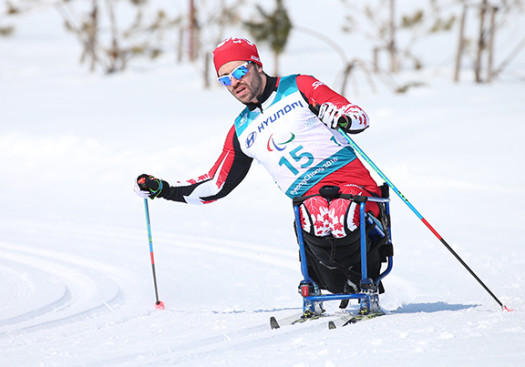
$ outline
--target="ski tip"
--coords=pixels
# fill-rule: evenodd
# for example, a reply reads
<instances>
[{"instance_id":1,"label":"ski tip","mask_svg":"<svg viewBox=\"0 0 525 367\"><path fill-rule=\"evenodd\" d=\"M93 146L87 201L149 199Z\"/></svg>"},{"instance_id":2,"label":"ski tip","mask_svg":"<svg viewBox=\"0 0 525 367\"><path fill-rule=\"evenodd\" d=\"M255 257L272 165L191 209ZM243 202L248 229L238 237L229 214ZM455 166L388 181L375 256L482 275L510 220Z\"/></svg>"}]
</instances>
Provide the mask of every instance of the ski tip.
<instances>
[{"instance_id":1,"label":"ski tip","mask_svg":"<svg viewBox=\"0 0 525 367\"><path fill-rule=\"evenodd\" d=\"M157 301L155 304L155 308L158 310L164 310L165 308L165 306L163 302L161 301Z\"/></svg>"},{"instance_id":2,"label":"ski tip","mask_svg":"<svg viewBox=\"0 0 525 367\"><path fill-rule=\"evenodd\" d=\"M331 330L335 329L337 328L334 322L335 321L329 321L328 325L328 329Z\"/></svg>"},{"instance_id":3,"label":"ski tip","mask_svg":"<svg viewBox=\"0 0 525 367\"><path fill-rule=\"evenodd\" d=\"M271 329L279 329L280 327L280 326L276 318L272 316L271 318L270 316L270 325Z\"/></svg>"},{"instance_id":4,"label":"ski tip","mask_svg":"<svg viewBox=\"0 0 525 367\"><path fill-rule=\"evenodd\" d=\"M352 317L352 318L348 320L342 325L343 327L349 325L354 324L358 322L358 321L359 320L354 317Z\"/></svg>"}]
</instances>

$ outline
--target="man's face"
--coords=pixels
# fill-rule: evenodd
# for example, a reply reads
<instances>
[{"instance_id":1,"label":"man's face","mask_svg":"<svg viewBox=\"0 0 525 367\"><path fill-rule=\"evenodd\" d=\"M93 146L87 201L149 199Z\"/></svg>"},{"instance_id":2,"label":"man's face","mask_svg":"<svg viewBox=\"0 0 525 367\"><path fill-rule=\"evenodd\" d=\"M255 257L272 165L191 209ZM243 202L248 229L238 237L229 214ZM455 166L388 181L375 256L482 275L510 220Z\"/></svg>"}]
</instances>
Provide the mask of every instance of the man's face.
<instances>
[{"instance_id":1,"label":"man's face","mask_svg":"<svg viewBox=\"0 0 525 367\"><path fill-rule=\"evenodd\" d=\"M250 103L257 103L257 97L264 91L264 73L261 67L253 63L247 65L249 71L239 80L232 77L230 86L225 86L228 90L236 99L245 104ZM243 64L247 61L231 61L221 66L218 71L218 77L222 76L229 75L234 69Z\"/></svg>"}]
</instances>

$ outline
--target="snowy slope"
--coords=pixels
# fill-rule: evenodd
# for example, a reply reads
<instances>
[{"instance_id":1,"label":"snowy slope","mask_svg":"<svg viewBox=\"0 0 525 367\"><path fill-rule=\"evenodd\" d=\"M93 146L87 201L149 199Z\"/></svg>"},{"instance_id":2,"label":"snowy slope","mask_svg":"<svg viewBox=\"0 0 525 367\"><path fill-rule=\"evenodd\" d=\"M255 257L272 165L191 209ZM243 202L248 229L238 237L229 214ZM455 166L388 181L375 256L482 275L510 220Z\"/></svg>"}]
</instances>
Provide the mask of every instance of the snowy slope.
<instances>
[{"instance_id":1,"label":"snowy slope","mask_svg":"<svg viewBox=\"0 0 525 367\"><path fill-rule=\"evenodd\" d=\"M504 303L515 311L504 312L397 197L392 199L393 235L396 248L394 272L384 281L387 291L380 302L392 315L330 332L322 321L271 331L267 325L270 314L283 317L300 312L301 300L296 291L300 276L290 203L260 166L254 165L247 179L226 199L209 206L189 206L154 200L150 206L160 299L167 305L165 311L156 311L143 203L132 191L133 178L144 171L172 181L204 173L214 162L229 127L240 106L222 89L202 90L198 65L173 65L171 59L109 77L88 74L77 64L78 50L74 40L32 14L13 39L0 39L0 166L4 173L0 193L0 366L269 366L337 366L353 364L383 366L522 366L525 340L524 291L525 243L523 239L525 195L523 161L525 86L513 73L494 85L451 84L448 70L441 65L424 74L425 85L398 96L382 89L375 93L365 87L347 97L364 108L372 118L372 127L355 140ZM282 72L309 72L330 83L336 78L324 48L296 34L289 53L283 59ZM406 73L405 80L424 78ZM272 56L262 49L263 60Z\"/></svg>"}]
</instances>

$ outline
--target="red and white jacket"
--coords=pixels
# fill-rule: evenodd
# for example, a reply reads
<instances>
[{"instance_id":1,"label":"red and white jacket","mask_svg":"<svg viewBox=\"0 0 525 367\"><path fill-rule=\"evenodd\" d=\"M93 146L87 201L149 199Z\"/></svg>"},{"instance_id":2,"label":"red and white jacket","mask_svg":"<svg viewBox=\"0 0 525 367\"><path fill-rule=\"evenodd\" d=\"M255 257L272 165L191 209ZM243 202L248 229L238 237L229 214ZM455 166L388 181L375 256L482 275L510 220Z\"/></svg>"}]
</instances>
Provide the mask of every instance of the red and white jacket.
<instances>
[{"instance_id":1,"label":"red and white jacket","mask_svg":"<svg viewBox=\"0 0 525 367\"><path fill-rule=\"evenodd\" d=\"M264 166L284 193L291 198L316 193L323 185L353 185L361 187L369 192L379 194L380 190L349 144L338 131L329 128L310 110L309 106L329 102L344 110L351 119L350 133L358 133L369 127L369 119L365 112L312 76L300 75L291 75L286 77L276 78L268 77L265 89L257 104L250 104L240 113L227 135L225 143L221 154L209 172L194 179L176 183L170 187L167 199L195 204L209 203L226 196L244 179L254 159Z\"/></svg>"}]
</instances>

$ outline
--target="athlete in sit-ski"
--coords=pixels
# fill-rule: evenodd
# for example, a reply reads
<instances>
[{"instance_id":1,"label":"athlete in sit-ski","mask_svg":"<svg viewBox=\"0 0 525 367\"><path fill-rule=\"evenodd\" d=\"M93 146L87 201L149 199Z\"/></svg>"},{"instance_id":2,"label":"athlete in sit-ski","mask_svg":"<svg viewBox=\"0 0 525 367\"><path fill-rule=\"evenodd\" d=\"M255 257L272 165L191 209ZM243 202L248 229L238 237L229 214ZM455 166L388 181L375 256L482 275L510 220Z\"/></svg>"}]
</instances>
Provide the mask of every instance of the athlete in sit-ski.
<instances>
[{"instance_id":1,"label":"athlete in sit-ski","mask_svg":"<svg viewBox=\"0 0 525 367\"><path fill-rule=\"evenodd\" d=\"M344 194L380 195L380 190L353 150L337 130L339 118L346 115L348 123L343 128L349 133L359 133L369 127L369 119L365 112L312 76L298 75L271 77L265 73L255 45L246 39L230 38L219 44L212 54L219 82L239 101L245 105L227 135L221 155L208 173L197 178L169 185L166 181L144 174L137 177L136 192L143 197L159 198L194 204L209 203L226 196L244 179L254 159L265 167L283 192L291 198L320 193L319 189L326 185L337 185ZM320 196L313 196L303 202L300 208L303 230L315 236L330 236L341 238L356 230L359 224L359 207L346 199L337 199L330 201ZM368 202L366 210L371 211L377 216L378 209L376 203ZM310 106L317 106L318 114L313 113Z\"/></svg>"}]
</instances>

